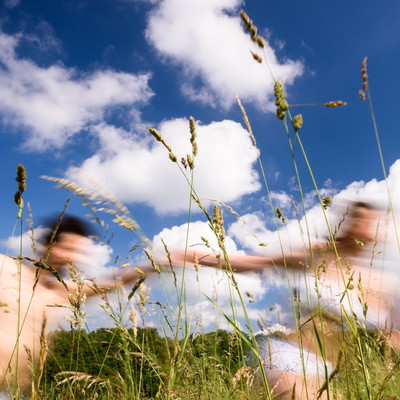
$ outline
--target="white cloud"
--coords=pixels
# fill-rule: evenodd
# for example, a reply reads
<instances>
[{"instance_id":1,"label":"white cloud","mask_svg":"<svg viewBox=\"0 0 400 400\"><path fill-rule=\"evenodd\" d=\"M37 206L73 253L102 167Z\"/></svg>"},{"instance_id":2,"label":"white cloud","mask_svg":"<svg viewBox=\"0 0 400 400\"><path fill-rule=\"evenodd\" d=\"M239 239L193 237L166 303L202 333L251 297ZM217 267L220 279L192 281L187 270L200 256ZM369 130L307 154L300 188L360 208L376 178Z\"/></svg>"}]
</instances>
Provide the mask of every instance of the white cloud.
<instances>
[{"instance_id":1,"label":"white cloud","mask_svg":"<svg viewBox=\"0 0 400 400\"><path fill-rule=\"evenodd\" d=\"M6 254L12 256L16 256L20 254L24 256L32 258L37 257L38 253L33 251L33 247L39 247L37 240L39 238L46 232L46 228L40 227L34 229L33 235L34 241L32 238L32 232L30 231L25 232L21 235L17 235L11 236L1 241L1 244L5 249Z\"/></svg>"},{"instance_id":2,"label":"white cloud","mask_svg":"<svg viewBox=\"0 0 400 400\"><path fill-rule=\"evenodd\" d=\"M229 277L225 272L213 268L201 267L197 273L189 263L183 275L181 268L175 268L179 289L181 280L184 279L186 291L185 300L187 304L186 310L192 317L195 323L197 318L204 329L209 329L214 325L221 328L228 329L229 325L222 315L221 311L232 317L232 307L234 307L236 316L243 322L244 312L237 293ZM154 252L164 259L164 247L161 241L162 238L170 251L177 248L181 249L185 247L187 237L189 248L194 248L204 252L212 251L202 245L202 237L206 238L209 244L214 250L218 252L217 240L206 222L197 221L190 223L189 232L187 236L188 224L176 226L169 229L165 228L153 238ZM265 296L267 290L260 274L250 272L246 274L239 274L235 276L240 292L244 300L249 317L254 323L259 317L264 312L249 301L257 302ZM172 276L165 274L164 279L164 286L172 299L175 288ZM229 254L244 254L238 250L233 240L228 235L225 240L226 249Z\"/></svg>"},{"instance_id":3,"label":"white cloud","mask_svg":"<svg viewBox=\"0 0 400 400\"><path fill-rule=\"evenodd\" d=\"M273 78L266 68L253 60L249 50L261 52L244 31L238 13L242 0L204 0L200 1L174 0L161 0L150 14L146 34L148 40L162 56L181 67L184 78L181 83L182 90L189 98L206 103L228 107L235 101L234 95L235 91L243 101L256 103L260 108L274 108L271 101L273 94ZM264 51L270 67L276 79L280 80L285 84L291 84L295 78L302 74L303 67L300 62L287 59L281 62L277 58L274 50L267 42Z\"/></svg>"},{"instance_id":4,"label":"white cloud","mask_svg":"<svg viewBox=\"0 0 400 400\"><path fill-rule=\"evenodd\" d=\"M104 119L106 113L116 106L131 106L145 102L151 97L152 93L148 87L149 74L134 75L110 70L102 70L87 74L78 73L75 69L67 68L60 64L55 64L48 67L40 67L30 60L18 57L17 48L22 35L11 36L0 32L0 111L3 122L15 127L23 127L27 132L28 136L24 144L27 149L42 151L49 147L58 148L62 147L68 139L83 129Z\"/></svg>"},{"instance_id":5,"label":"white cloud","mask_svg":"<svg viewBox=\"0 0 400 400\"><path fill-rule=\"evenodd\" d=\"M303 217L300 223L297 219L288 219L287 224L279 230L280 239L277 231L269 229L267 222L257 213L248 214L241 217L246 222L238 221L231 225L228 232L235 241L254 253L263 254L267 251L270 254L279 254L281 243L286 250L302 248L306 242L306 233L310 235L311 240L324 240L327 236L327 226L320 206L315 204L315 191L306 194L306 204L309 208L307 212L308 231ZM383 210L387 209L389 204L388 193L389 189L397 220L400 209L397 200L400 195L400 160L397 160L391 167L386 181L374 179L368 182L360 181L352 183L333 197L333 207L327 213L331 226L335 226L343 216L350 201L365 201ZM387 243L386 254L394 253L392 248L395 241L394 234L394 224L390 214L386 218L381 218L380 229L382 238L387 235ZM320 196L332 195L337 192L332 189L323 189ZM259 247L260 242L266 243L268 247ZM397 226L400 221L396 220Z\"/></svg>"},{"instance_id":6,"label":"white cloud","mask_svg":"<svg viewBox=\"0 0 400 400\"><path fill-rule=\"evenodd\" d=\"M155 253L163 253L164 249L161 239L163 239L168 248L184 248L186 245L186 240L189 247L196 246L199 250L208 251L205 247L201 237L205 238L208 242L211 249L218 251L219 250L217 240L207 222L199 221L194 221L189 224L185 224L178 226L174 226L171 228L165 228L153 238L152 242ZM228 235L225 240L225 247L230 254L240 254L233 240Z\"/></svg>"},{"instance_id":7,"label":"white cloud","mask_svg":"<svg viewBox=\"0 0 400 400\"><path fill-rule=\"evenodd\" d=\"M76 265L84 276L90 278L94 278L111 277L111 270L108 266L111 259L112 250L109 246L97 243L90 239L86 238L81 238L85 241L85 245L81 247L85 249L85 254L82 255L81 262L76 264ZM33 251L32 240L32 232L30 231L25 232L21 235L10 236L1 243L6 249L6 254L12 256L16 256L20 254L24 257L39 259L43 251L43 247L40 243L40 238L47 233L47 228L39 227L34 229L33 235L36 252Z\"/></svg>"},{"instance_id":8,"label":"white cloud","mask_svg":"<svg viewBox=\"0 0 400 400\"><path fill-rule=\"evenodd\" d=\"M282 210L287 208L288 207L292 204L292 200L290 196L286 193L282 191L276 192L272 191L270 194L271 200L273 201L273 205L282 209Z\"/></svg>"},{"instance_id":9,"label":"white cloud","mask_svg":"<svg viewBox=\"0 0 400 400\"><path fill-rule=\"evenodd\" d=\"M97 154L86 160L80 168L85 174L96 180L123 202L141 202L151 206L159 213L177 212L187 210L189 201L189 185L176 164L171 162L165 148L150 136L144 137L130 134L120 129L102 124L92 129L100 141L100 149ZM258 174L253 167L257 158L257 154L245 129L236 122L227 120L206 125L197 124L198 155L195 159L194 186L198 196L212 198L231 203L244 195L259 190ZM182 118L163 122L159 128L164 138L178 157L178 159L192 153L188 121ZM73 179L74 175L72 169L67 175Z\"/></svg>"}]
</instances>

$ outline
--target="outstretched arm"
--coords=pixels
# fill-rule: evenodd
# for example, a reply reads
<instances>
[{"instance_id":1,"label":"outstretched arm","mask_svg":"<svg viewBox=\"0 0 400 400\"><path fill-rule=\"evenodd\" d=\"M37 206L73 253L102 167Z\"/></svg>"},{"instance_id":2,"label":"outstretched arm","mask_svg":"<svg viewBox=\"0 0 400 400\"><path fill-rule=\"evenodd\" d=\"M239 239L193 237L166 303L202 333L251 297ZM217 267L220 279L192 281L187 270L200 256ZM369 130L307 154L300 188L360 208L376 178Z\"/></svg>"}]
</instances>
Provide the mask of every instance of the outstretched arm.
<instances>
[{"instance_id":1,"label":"outstretched arm","mask_svg":"<svg viewBox=\"0 0 400 400\"><path fill-rule=\"evenodd\" d=\"M153 268L147 265L139 269L135 268L130 268L117 273L112 277L104 279L98 279L86 280L79 291L89 297L96 296L100 292L108 292L131 282L137 279L155 272ZM67 293L76 293L78 290L78 284L70 280L63 280L47 279L43 282L47 287Z\"/></svg>"},{"instance_id":2,"label":"outstretched arm","mask_svg":"<svg viewBox=\"0 0 400 400\"><path fill-rule=\"evenodd\" d=\"M85 285L85 292L88 297L92 296L97 295L99 290L105 292L113 290L123 285L129 284L131 282L144 276L144 278L153 273L157 272L151 267L147 265L145 266L141 266L141 268L129 268L115 274L113 278L107 279L94 280L93 285Z\"/></svg>"},{"instance_id":3,"label":"outstretched arm","mask_svg":"<svg viewBox=\"0 0 400 400\"><path fill-rule=\"evenodd\" d=\"M231 267L233 272L241 273L251 271L260 270L277 266L287 266L288 268L303 269L307 263L307 257L303 252L293 253L285 257L283 256L269 257L245 255L229 255L226 261L222 254L219 256L212 252L195 251L191 249L184 250L180 249L171 252L171 258L173 265L181 265L186 262L191 263L197 263L201 265L213 267L219 267L225 270L230 270Z\"/></svg>"}]
</instances>

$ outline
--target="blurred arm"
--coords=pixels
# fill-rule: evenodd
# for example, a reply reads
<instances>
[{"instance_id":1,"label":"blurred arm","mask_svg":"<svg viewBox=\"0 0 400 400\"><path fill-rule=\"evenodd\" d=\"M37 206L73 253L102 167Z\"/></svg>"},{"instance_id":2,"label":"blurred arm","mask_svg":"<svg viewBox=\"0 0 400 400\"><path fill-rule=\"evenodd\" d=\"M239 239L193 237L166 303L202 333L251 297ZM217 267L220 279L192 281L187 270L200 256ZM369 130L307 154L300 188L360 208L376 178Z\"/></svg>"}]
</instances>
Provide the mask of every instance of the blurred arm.
<instances>
[{"instance_id":1,"label":"blurred arm","mask_svg":"<svg viewBox=\"0 0 400 400\"><path fill-rule=\"evenodd\" d=\"M226 261L222 254L220 257L213 253L200 252L189 249L187 251L179 249L171 252L171 258L173 265L181 265L187 263L197 263L201 265L218 268L219 267L225 270L232 268L233 272L241 273L251 271L260 270L277 266L285 266L289 268L300 269L304 269L307 262L307 258L303 252L293 253L286 257L281 256L273 257L269 257L245 255L230 255Z\"/></svg>"}]
</instances>

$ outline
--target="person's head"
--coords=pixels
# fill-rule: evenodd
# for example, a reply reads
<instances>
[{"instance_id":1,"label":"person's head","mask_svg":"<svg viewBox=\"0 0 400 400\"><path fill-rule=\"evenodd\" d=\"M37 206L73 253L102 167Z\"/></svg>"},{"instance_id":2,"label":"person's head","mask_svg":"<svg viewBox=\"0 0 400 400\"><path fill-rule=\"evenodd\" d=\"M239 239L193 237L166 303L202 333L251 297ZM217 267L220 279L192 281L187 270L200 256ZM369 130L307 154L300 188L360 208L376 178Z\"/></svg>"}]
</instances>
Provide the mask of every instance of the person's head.
<instances>
[{"instance_id":1,"label":"person's head","mask_svg":"<svg viewBox=\"0 0 400 400\"><path fill-rule=\"evenodd\" d=\"M47 232L42 238L41 242L44 247L44 253L47 258L46 263L59 271L70 262L77 263L84 261L86 251L88 247L88 236L93 234L93 230L89 224L83 220L77 217L71 215L65 214L60 222L58 217L46 220Z\"/></svg>"},{"instance_id":2,"label":"person's head","mask_svg":"<svg viewBox=\"0 0 400 400\"><path fill-rule=\"evenodd\" d=\"M349 210L344 222L344 231L338 239L338 241L349 242L356 244L360 242L366 244L373 241L376 235L376 230L378 215L378 211L372 204L364 202L358 201L349 205Z\"/></svg>"}]
</instances>

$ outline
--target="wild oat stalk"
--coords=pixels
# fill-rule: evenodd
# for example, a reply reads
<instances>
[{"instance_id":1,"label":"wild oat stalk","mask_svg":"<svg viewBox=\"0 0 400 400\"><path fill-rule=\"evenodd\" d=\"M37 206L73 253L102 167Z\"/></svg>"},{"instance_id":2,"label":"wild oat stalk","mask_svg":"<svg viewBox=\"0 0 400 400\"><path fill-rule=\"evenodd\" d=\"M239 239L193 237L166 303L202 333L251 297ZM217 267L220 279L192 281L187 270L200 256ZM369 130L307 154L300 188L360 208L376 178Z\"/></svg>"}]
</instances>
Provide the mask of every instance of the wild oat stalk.
<instances>
[{"instance_id":1,"label":"wild oat stalk","mask_svg":"<svg viewBox=\"0 0 400 400\"><path fill-rule=\"evenodd\" d=\"M26 189L26 179L27 177L25 168L21 163L17 167L17 173L16 180L18 184L18 189L14 196L14 200L18 207L17 219L19 219L20 223L19 257L23 256L22 255L22 250L23 220L22 218L24 205L23 194ZM15 358L15 367L14 384L15 388L18 388L18 381L19 347L19 341L21 329L21 295L23 295L21 292L22 283L21 270L22 268L20 259L17 262L18 291L18 296L17 300L18 304L17 313L17 327L16 338L17 336L15 351L16 349Z\"/></svg>"},{"instance_id":2,"label":"wild oat stalk","mask_svg":"<svg viewBox=\"0 0 400 400\"><path fill-rule=\"evenodd\" d=\"M361 100L365 101L372 121L373 129L378 149L378 153L385 182L388 196L389 204L389 209L391 213L392 218L399 252L400 254L400 239L397 226L395 213L393 207L392 197L388 182L386 168L384 160L383 153L380 141L380 137L375 115L372 99L372 96L369 82L369 78L367 72L367 57L365 57L362 62L361 69L362 88L359 93Z\"/></svg>"}]
</instances>

